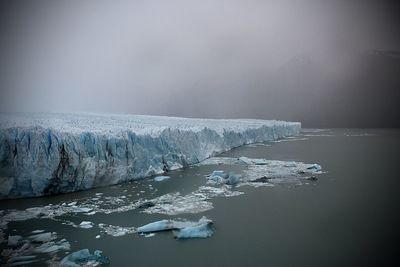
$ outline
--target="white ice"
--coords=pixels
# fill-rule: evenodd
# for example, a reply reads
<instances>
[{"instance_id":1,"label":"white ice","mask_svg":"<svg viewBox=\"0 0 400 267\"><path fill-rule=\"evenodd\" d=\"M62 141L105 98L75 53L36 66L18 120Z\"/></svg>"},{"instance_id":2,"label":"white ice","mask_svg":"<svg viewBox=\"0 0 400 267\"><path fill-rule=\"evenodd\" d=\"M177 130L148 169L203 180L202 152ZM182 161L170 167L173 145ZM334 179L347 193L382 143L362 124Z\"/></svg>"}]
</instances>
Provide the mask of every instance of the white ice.
<instances>
[{"instance_id":1,"label":"white ice","mask_svg":"<svg viewBox=\"0 0 400 267\"><path fill-rule=\"evenodd\" d=\"M0 198L10 198L36 196L69 192L125 182L131 180L146 177L200 162L211 156L245 144L258 143L298 135L301 127L300 123L246 119L228 120L199 119L130 115L41 113L29 114L20 113L18 114L0 114L0 160L2 164L0 171Z\"/></svg>"}]
</instances>

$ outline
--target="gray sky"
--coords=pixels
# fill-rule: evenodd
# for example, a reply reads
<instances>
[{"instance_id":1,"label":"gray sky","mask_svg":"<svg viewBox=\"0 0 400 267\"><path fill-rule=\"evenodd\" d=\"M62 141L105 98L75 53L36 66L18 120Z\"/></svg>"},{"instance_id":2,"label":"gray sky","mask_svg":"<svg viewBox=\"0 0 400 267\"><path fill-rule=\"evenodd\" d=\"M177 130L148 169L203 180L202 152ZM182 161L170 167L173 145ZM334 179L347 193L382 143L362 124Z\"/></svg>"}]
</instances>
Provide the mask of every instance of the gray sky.
<instances>
[{"instance_id":1,"label":"gray sky","mask_svg":"<svg viewBox=\"0 0 400 267\"><path fill-rule=\"evenodd\" d=\"M0 64L1 111L76 111L109 112L206 117L248 117L302 120L314 111L303 111L310 93L324 99L335 92L327 81L348 81L358 67L360 54L375 50L399 50L399 25L396 19L398 7L379 1L318 1L194 0L90 1L40 1L2 1L1 8L0 31L2 38L0 53L2 59ZM311 72L302 77L305 68ZM318 73L321 79L316 79L313 73Z\"/></svg>"}]
</instances>

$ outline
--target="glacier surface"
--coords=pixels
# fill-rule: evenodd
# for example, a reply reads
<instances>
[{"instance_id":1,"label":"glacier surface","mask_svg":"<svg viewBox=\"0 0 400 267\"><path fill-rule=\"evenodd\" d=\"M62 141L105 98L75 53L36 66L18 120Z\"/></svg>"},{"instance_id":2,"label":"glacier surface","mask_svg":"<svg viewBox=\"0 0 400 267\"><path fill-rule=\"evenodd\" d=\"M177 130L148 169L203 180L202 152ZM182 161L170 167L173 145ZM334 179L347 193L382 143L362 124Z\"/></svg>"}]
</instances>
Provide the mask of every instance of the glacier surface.
<instances>
[{"instance_id":1,"label":"glacier surface","mask_svg":"<svg viewBox=\"0 0 400 267\"><path fill-rule=\"evenodd\" d=\"M273 121L246 119L218 120L212 119L196 119L154 116L77 113L68 114L64 113L2 113L0 117L0 199L38 196L70 192L115 184L166 172L200 162L217 154L242 145L269 141L298 135L302 124L295 122Z\"/></svg>"}]
</instances>

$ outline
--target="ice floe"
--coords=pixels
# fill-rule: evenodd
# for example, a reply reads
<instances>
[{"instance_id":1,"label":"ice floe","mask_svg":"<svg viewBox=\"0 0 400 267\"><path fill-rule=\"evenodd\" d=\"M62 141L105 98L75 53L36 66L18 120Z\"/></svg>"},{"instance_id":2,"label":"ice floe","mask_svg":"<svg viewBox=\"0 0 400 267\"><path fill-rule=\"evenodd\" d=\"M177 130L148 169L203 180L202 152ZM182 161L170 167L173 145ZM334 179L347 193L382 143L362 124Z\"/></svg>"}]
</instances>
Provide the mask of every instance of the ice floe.
<instances>
[{"instance_id":1,"label":"ice floe","mask_svg":"<svg viewBox=\"0 0 400 267\"><path fill-rule=\"evenodd\" d=\"M96 249L92 255L88 249L83 249L78 251L77 251L70 254L63 258L59 265L61 267L69 267L90 266L95 266L100 265L107 264L111 263L108 257L102 255L102 251Z\"/></svg>"},{"instance_id":2,"label":"ice floe","mask_svg":"<svg viewBox=\"0 0 400 267\"><path fill-rule=\"evenodd\" d=\"M173 230L174 236L179 239L188 238L205 238L209 237L214 233L214 229L212 227L212 220L205 217L203 217L198 221L196 222L184 220L168 220L166 219L150 223L137 228L138 233L146 234L151 233L162 231L168 231Z\"/></svg>"},{"instance_id":3,"label":"ice floe","mask_svg":"<svg viewBox=\"0 0 400 267\"><path fill-rule=\"evenodd\" d=\"M198 238L207 238L213 235L214 234L214 230L211 225L212 225L212 222L207 222L194 226L190 226L174 231L173 232L175 237L179 239Z\"/></svg>"},{"instance_id":4,"label":"ice floe","mask_svg":"<svg viewBox=\"0 0 400 267\"><path fill-rule=\"evenodd\" d=\"M28 265L32 263L43 259L43 257L39 258L35 254L39 253L43 256L44 254L53 255L60 251L70 249L70 243L66 239L56 240L58 235L54 232L47 232L45 233L41 233L29 236L27 238L17 235L9 235L8 239L7 248L3 249L1 253L1 263L6 263L5 266L11 266Z\"/></svg>"},{"instance_id":5,"label":"ice floe","mask_svg":"<svg viewBox=\"0 0 400 267\"><path fill-rule=\"evenodd\" d=\"M97 226L101 229L101 233L109 235L116 237L123 236L127 234L131 234L136 233L136 231L135 227L125 227L117 226L106 224L101 223ZM96 238L100 238L100 236L96 236Z\"/></svg>"},{"instance_id":6,"label":"ice floe","mask_svg":"<svg viewBox=\"0 0 400 267\"><path fill-rule=\"evenodd\" d=\"M79 225L80 228L88 229L93 227L93 223L89 221L82 221Z\"/></svg>"},{"instance_id":7,"label":"ice floe","mask_svg":"<svg viewBox=\"0 0 400 267\"><path fill-rule=\"evenodd\" d=\"M169 179L170 179L170 176L158 176L154 178L154 181L159 182Z\"/></svg>"},{"instance_id":8,"label":"ice floe","mask_svg":"<svg viewBox=\"0 0 400 267\"><path fill-rule=\"evenodd\" d=\"M307 164L302 162L288 161L271 160L255 158L242 157L238 158L214 157L199 164L203 165L238 165L244 167L240 175L236 175L236 179L234 184L238 186L248 185L257 186L264 185L268 186L276 184L287 183L295 183L300 182L303 180L317 180L315 175L322 173L322 167L318 164ZM215 170L210 175L206 176L208 183L215 184L232 184L227 182L228 177L235 177L220 170Z\"/></svg>"}]
</instances>

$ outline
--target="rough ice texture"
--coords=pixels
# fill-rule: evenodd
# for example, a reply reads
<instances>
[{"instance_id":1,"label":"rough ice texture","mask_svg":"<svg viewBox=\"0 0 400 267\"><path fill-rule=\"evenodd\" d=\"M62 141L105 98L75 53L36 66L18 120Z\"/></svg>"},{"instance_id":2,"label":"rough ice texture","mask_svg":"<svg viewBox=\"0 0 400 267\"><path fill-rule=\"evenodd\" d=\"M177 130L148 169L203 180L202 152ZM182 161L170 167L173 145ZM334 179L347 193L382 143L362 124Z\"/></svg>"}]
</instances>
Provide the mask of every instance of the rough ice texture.
<instances>
[{"instance_id":1,"label":"rough ice texture","mask_svg":"<svg viewBox=\"0 0 400 267\"><path fill-rule=\"evenodd\" d=\"M134 115L41 113L27 114L20 113L16 114L0 114L0 198L30 197L70 192L114 184L162 173L169 170L197 163L211 156L241 145L274 140L299 134L302 124L294 122L273 121L245 119L225 120L201 119Z\"/></svg>"}]
</instances>

